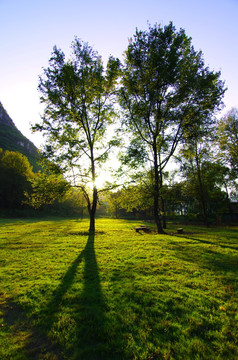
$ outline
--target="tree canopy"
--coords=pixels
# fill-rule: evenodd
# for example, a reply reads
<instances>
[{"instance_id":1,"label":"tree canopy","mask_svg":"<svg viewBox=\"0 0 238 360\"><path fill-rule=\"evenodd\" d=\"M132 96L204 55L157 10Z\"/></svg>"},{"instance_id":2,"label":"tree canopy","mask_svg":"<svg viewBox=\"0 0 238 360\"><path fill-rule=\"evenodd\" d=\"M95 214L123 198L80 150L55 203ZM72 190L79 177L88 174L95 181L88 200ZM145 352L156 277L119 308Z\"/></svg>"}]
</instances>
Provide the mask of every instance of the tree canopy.
<instances>
[{"instance_id":1,"label":"tree canopy","mask_svg":"<svg viewBox=\"0 0 238 360\"><path fill-rule=\"evenodd\" d=\"M49 67L44 69L44 73L40 78L39 89L41 93L41 101L45 106L44 114L41 123L34 126L34 130L42 131L46 137L45 156L60 167L63 174L70 180L72 185L80 188L83 192L90 216L90 230L95 231L95 215L98 199L98 191L96 181L100 164L104 163L112 146L118 143L117 140L107 137L108 126L112 124L115 113L113 105L113 98L119 67L119 61L110 57L105 70L100 56L87 44L76 38L72 44L72 54L70 60L65 60L65 54L55 46L49 62ZM90 192L89 184L91 184L92 194Z\"/></svg>"},{"instance_id":2,"label":"tree canopy","mask_svg":"<svg viewBox=\"0 0 238 360\"><path fill-rule=\"evenodd\" d=\"M159 205L160 191L163 185L163 172L181 141L194 136L192 124L197 123L202 128L206 123L211 121L215 110L219 109L225 89L224 84L220 79L220 73L211 71L205 66L201 52L196 52L191 43L191 39L187 37L183 29L177 31L171 23L163 28L159 26L149 27L148 31L141 31L137 30L126 51L122 79L122 86L120 90L120 102L125 111L123 121L126 126L126 130L130 132L132 140L128 153L133 165L134 158L144 164L149 164L154 173L154 215L157 226L158 232L163 233L160 218L160 212Z\"/></svg>"}]
</instances>

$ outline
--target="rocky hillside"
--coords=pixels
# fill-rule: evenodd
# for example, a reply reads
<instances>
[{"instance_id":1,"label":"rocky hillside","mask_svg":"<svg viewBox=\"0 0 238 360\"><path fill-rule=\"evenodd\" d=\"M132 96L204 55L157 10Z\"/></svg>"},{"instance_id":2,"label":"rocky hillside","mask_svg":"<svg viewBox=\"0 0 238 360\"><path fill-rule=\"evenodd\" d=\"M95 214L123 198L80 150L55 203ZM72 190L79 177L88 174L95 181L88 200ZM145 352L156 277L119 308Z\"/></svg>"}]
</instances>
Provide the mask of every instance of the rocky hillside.
<instances>
[{"instance_id":1,"label":"rocky hillside","mask_svg":"<svg viewBox=\"0 0 238 360\"><path fill-rule=\"evenodd\" d=\"M23 135L16 127L14 123L7 113L0 101L0 148L5 149L3 150L17 151L21 153L26 156L33 167L35 171L39 168L37 164L37 160L39 156L38 151L34 144Z\"/></svg>"}]
</instances>

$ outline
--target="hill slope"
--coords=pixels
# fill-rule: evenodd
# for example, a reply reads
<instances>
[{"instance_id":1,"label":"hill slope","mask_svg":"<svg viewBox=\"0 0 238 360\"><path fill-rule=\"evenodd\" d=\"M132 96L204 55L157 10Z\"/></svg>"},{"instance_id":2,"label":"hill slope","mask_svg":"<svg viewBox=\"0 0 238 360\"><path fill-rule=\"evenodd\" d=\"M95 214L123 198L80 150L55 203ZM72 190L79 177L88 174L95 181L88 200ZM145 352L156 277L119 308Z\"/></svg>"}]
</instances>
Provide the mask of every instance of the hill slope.
<instances>
[{"instance_id":1,"label":"hill slope","mask_svg":"<svg viewBox=\"0 0 238 360\"><path fill-rule=\"evenodd\" d=\"M0 102L0 148L5 149L3 150L17 151L21 153L27 157L32 166L33 166L34 170L38 170L40 168L37 164L37 160L39 157L39 153L35 145L20 132L16 127L14 123Z\"/></svg>"}]
</instances>

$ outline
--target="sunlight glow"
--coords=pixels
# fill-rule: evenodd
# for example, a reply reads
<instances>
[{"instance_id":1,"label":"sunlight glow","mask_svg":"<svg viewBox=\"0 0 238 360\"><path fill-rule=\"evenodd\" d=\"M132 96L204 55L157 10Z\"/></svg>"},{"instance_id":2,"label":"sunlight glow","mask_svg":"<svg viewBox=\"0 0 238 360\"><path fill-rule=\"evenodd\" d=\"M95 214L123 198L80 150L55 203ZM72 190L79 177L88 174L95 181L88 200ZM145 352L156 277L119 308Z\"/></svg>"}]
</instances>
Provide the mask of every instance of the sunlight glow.
<instances>
[{"instance_id":1,"label":"sunlight glow","mask_svg":"<svg viewBox=\"0 0 238 360\"><path fill-rule=\"evenodd\" d=\"M106 180L106 179L105 175L102 175L96 178L98 179L94 180L96 181L94 182L91 181L87 183L87 186L91 189L89 190L93 190L93 189L95 185L97 189L101 189L103 186Z\"/></svg>"}]
</instances>

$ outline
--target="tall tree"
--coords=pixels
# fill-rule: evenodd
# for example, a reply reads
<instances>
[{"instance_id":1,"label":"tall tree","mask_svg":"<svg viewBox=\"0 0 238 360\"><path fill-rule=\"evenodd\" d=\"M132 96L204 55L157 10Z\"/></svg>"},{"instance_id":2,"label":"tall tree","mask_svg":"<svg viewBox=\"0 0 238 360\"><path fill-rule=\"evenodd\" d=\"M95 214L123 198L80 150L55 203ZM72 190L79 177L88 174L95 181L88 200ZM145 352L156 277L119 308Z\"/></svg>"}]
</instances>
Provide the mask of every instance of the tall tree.
<instances>
[{"instance_id":1,"label":"tall tree","mask_svg":"<svg viewBox=\"0 0 238 360\"><path fill-rule=\"evenodd\" d=\"M96 183L99 165L106 161L108 153L112 146L116 144L115 140L108 140L106 133L108 125L112 123L114 115L113 102L113 92L115 88L119 65L119 61L110 57L105 70L100 56L87 44L76 38L72 44L72 58L66 61L64 53L55 46L49 62L49 67L44 70L44 74L40 77L39 88L41 95L41 101L45 106L42 122L34 126L33 130L43 132L46 137L45 156L54 163L59 165L63 174L71 179L72 186L80 187L86 200L90 218L90 231L95 231L95 216L98 200L98 191ZM89 182L91 186L91 192L88 186Z\"/></svg>"},{"instance_id":2,"label":"tall tree","mask_svg":"<svg viewBox=\"0 0 238 360\"><path fill-rule=\"evenodd\" d=\"M143 156L144 163L150 163L154 173L154 216L158 232L163 233L161 222L159 204L160 191L163 185L163 175L164 169L170 160L186 131L194 121L204 123L209 119L213 111L219 107L224 93L224 85L220 78L220 73L210 71L204 64L201 52L196 52L191 44L191 39L187 37L184 30L176 31L174 25L171 23L163 28L159 26L149 27L148 31L137 31L130 43L125 54L125 62L122 79L122 86L120 92L120 102L125 111L124 122L132 135L133 141L139 144L137 148Z\"/></svg>"}]
</instances>

